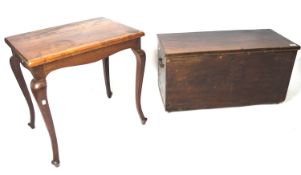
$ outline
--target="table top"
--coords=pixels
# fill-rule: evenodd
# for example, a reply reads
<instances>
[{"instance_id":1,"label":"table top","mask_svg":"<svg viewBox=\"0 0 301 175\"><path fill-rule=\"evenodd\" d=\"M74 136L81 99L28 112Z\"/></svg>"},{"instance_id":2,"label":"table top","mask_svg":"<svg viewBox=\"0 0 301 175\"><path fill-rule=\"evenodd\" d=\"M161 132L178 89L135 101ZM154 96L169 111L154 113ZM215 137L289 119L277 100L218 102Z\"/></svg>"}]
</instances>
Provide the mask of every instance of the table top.
<instances>
[{"instance_id":1,"label":"table top","mask_svg":"<svg viewBox=\"0 0 301 175\"><path fill-rule=\"evenodd\" d=\"M213 52L237 51L250 50L256 50L279 49L299 49L300 47L296 44L270 29L263 29L259 30L245 30L223 31L196 32L184 33L158 34L158 38L162 48L166 55L171 55L192 53Z\"/></svg>"},{"instance_id":2,"label":"table top","mask_svg":"<svg viewBox=\"0 0 301 175\"><path fill-rule=\"evenodd\" d=\"M25 62L28 67L34 67L43 64L86 52L98 49L120 43L138 38L144 35L143 32L105 18L97 18L88 20L45 29L13 36L5 38L6 43L16 52L18 53Z\"/></svg>"}]
</instances>

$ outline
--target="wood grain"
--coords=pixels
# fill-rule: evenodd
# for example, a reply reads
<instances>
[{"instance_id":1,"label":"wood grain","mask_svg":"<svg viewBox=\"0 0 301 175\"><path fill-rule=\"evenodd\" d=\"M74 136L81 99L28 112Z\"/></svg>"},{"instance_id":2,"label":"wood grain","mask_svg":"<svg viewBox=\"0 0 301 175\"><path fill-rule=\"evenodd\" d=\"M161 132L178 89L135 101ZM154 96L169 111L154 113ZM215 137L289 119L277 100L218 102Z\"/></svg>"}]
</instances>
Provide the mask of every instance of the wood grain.
<instances>
[{"instance_id":1,"label":"wood grain","mask_svg":"<svg viewBox=\"0 0 301 175\"><path fill-rule=\"evenodd\" d=\"M141 48L141 44L140 37L145 34L140 31L112 21L104 18L98 18L90 20L65 25L28 33L6 38L7 44L11 47L13 55L10 63L15 76L26 99L31 113L31 119L30 126L34 128L34 111L31 99L22 73L20 67L20 63L28 69L34 77L31 83L31 89L34 96L39 107L50 136L53 153L53 157L52 164L58 167L60 164L58 144L47 97L47 83L46 78L50 72L65 67L81 65L103 60L103 64L105 77L105 82L109 99L112 94L110 87L109 74L109 56L124 49L131 49L135 56L137 65L136 70L136 78L135 93L136 107L142 124L146 123L147 119L144 115L141 106L141 95L143 79L146 57L144 52Z\"/></svg>"},{"instance_id":2,"label":"wood grain","mask_svg":"<svg viewBox=\"0 0 301 175\"><path fill-rule=\"evenodd\" d=\"M239 31L214 32L158 35L159 39L158 61L159 87L163 102L167 111L173 111L197 109L248 105L274 103L278 103L285 100L286 95L296 55L299 45L287 46L290 41L270 30L256 30L251 32ZM247 35L243 37L243 32ZM205 37L202 39L203 33ZM216 36L224 36L219 38Z\"/></svg>"},{"instance_id":3,"label":"wood grain","mask_svg":"<svg viewBox=\"0 0 301 175\"><path fill-rule=\"evenodd\" d=\"M161 34L158 35L161 46L163 48L166 55L185 54L211 52L222 52L252 50L256 50L283 49L296 49L300 48L297 44L285 38L274 31L269 29L262 29L260 30L248 30L226 31L217 31L201 32L183 33Z\"/></svg>"},{"instance_id":4,"label":"wood grain","mask_svg":"<svg viewBox=\"0 0 301 175\"><path fill-rule=\"evenodd\" d=\"M8 37L5 40L10 47L14 50L25 63L27 67L31 68L42 64L51 62L75 55L84 53L127 41L139 38L145 34L143 32L105 18L98 18L69 24L36 31Z\"/></svg>"}]
</instances>

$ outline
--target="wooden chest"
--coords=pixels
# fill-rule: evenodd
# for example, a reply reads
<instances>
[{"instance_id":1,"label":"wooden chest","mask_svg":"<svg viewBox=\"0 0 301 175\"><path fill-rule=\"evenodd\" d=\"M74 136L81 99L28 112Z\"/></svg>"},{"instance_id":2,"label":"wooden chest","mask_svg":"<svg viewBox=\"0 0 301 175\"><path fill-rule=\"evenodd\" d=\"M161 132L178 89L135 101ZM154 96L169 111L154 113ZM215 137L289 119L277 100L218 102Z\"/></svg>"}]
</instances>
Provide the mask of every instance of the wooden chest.
<instances>
[{"instance_id":1,"label":"wooden chest","mask_svg":"<svg viewBox=\"0 0 301 175\"><path fill-rule=\"evenodd\" d=\"M264 30L217 31L209 32L178 33L172 34L159 34L158 64L159 88L166 111L188 110L195 109L259 104L278 103L284 101L286 96L292 70L297 52L300 48L300 46L278 34L272 30L268 29Z\"/></svg>"}]
</instances>

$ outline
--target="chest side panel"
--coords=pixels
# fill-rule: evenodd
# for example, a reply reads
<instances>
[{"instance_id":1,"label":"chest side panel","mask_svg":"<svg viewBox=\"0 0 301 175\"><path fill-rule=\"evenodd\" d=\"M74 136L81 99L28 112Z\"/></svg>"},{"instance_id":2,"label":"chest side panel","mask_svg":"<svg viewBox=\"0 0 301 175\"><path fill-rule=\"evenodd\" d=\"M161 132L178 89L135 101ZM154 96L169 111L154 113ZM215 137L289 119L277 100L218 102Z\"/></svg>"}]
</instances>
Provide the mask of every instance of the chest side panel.
<instances>
[{"instance_id":1,"label":"chest side panel","mask_svg":"<svg viewBox=\"0 0 301 175\"><path fill-rule=\"evenodd\" d=\"M165 106L166 102L166 58L163 50L159 43L158 50L158 61L157 59L158 67L158 84L162 100Z\"/></svg>"},{"instance_id":2,"label":"chest side panel","mask_svg":"<svg viewBox=\"0 0 301 175\"><path fill-rule=\"evenodd\" d=\"M283 101L285 98L296 53L296 51L280 51L276 52L249 52L218 54L209 54L173 56L171 59L167 58L166 63L167 68L166 71L166 109L169 111L219 107L236 106L269 103L277 103Z\"/></svg>"}]
</instances>

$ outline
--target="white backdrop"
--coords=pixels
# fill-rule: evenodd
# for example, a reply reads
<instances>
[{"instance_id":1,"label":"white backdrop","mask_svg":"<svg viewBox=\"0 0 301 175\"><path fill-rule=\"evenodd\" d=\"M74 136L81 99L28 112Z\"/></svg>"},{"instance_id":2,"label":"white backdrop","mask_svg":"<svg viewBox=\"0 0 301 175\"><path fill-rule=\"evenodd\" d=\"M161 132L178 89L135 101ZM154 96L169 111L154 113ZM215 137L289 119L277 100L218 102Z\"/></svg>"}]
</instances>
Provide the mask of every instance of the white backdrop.
<instances>
[{"instance_id":1,"label":"white backdrop","mask_svg":"<svg viewBox=\"0 0 301 175\"><path fill-rule=\"evenodd\" d=\"M49 1L35 1L1 0L0 5L0 59L0 105L0 174L55 174L59 175L74 174L197 174L218 175L222 174L247 175L301 174L301 120L300 116L301 106L301 67L300 54L298 54L291 80L286 101L280 104L189 111L168 113L164 111L157 84L157 70L156 61L157 33L187 32L198 31L270 28L301 45L300 0L272 1L255 0L249 1L234 0L222 1L213 0L197 1L188 0L182 1L141 1L137 0L117 1L113 0L107 1L96 0L74 1L53 0ZM48 75L48 98L56 128L60 152L61 168L54 168L50 163L52 156L50 141L47 131L35 101L36 117L36 129L32 130L27 125L29 118L28 107L9 66L10 50L3 41L4 37L16 34L96 17L104 16L144 31L146 35L141 42L147 56L145 75L142 93L142 107L149 120L145 126L141 125L136 111L134 97L135 69L135 59L130 50L122 51L110 57L111 83L113 94L112 99L107 99L106 95L101 62L58 70ZM28 85L32 77L28 71L23 69Z\"/></svg>"}]
</instances>

